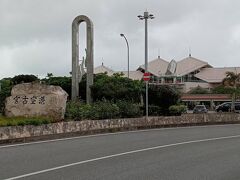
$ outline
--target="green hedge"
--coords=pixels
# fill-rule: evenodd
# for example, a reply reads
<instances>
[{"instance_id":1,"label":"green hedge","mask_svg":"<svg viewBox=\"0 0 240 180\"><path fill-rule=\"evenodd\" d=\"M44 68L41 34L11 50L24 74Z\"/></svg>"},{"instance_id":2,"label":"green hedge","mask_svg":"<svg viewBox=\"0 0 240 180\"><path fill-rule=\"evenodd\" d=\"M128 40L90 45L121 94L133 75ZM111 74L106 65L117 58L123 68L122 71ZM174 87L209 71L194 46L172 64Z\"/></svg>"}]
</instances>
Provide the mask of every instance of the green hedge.
<instances>
[{"instance_id":1,"label":"green hedge","mask_svg":"<svg viewBox=\"0 0 240 180\"><path fill-rule=\"evenodd\" d=\"M88 119L89 116L90 118L91 112L92 107L90 105L86 105L79 102L68 102L67 104L65 116L70 119L82 120L83 119Z\"/></svg>"},{"instance_id":2,"label":"green hedge","mask_svg":"<svg viewBox=\"0 0 240 180\"><path fill-rule=\"evenodd\" d=\"M184 105L173 105L169 107L170 116L171 115L181 115L182 113L186 113L187 111L187 107Z\"/></svg>"},{"instance_id":3,"label":"green hedge","mask_svg":"<svg viewBox=\"0 0 240 180\"><path fill-rule=\"evenodd\" d=\"M141 109L140 105L132 103L133 102L123 101L119 101L116 103L119 108L120 113L120 117L123 118L128 117L126 118L141 117L143 115L143 111Z\"/></svg>"},{"instance_id":4,"label":"green hedge","mask_svg":"<svg viewBox=\"0 0 240 180\"><path fill-rule=\"evenodd\" d=\"M154 105L149 105L148 110L149 117L150 116L159 116L164 114L164 113L161 107ZM144 113L146 110L144 109ZM142 107L144 108L146 107Z\"/></svg>"},{"instance_id":5,"label":"green hedge","mask_svg":"<svg viewBox=\"0 0 240 180\"><path fill-rule=\"evenodd\" d=\"M97 102L93 104L91 114L91 119L111 119L119 117L120 112L119 111L119 107L115 104L112 103L108 101L104 102Z\"/></svg>"},{"instance_id":6,"label":"green hedge","mask_svg":"<svg viewBox=\"0 0 240 180\"><path fill-rule=\"evenodd\" d=\"M67 104L66 113L65 115L67 119L81 120L88 119L94 119L92 120L99 119L104 119L125 118L138 117L142 116L142 112L139 105L130 103L131 102L123 101L119 101L116 103L114 103L110 101L99 101L92 104L93 105L89 105L79 102L68 102Z\"/></svg>"}]
</instances>

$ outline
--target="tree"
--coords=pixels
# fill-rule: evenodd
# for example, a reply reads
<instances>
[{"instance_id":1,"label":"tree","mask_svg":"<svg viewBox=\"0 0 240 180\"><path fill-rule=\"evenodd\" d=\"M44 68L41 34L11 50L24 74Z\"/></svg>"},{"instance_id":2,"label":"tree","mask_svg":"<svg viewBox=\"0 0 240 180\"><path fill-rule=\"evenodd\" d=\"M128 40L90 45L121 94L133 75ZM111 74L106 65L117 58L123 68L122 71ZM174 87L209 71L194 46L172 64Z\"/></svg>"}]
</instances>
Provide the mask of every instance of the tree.
<instances>
[{"instance_id":1,"label":"tree","mask_svg":"<svg viewBox=\"0 0 240 180\"><path fill-rule=\"evenodd\" d=\"M220 85L216 87L211 90L211 93L216 94L232 94L233 92L233 88L231 87L227 87L222 84L223 85ZM239 88L238 89L239 91Z\"/></svg>"},{"instance_id":2,"label":"tree","mask_svg":"<svg viewBox=\"0 0 240 180\"><path fill-rule=\"evenodd\" d=\"M42 79L42 82L43 80L46 84L51 85L59 86L68 93L70 99L71 97L71 77L55 77L51 76L48 78Z\"/></svg>"},{"instance_id":3,"label":"tree","mask_svg":"<svg viewBox=\"0 0 240 180\"><path fill-rule=\"evenodd\" d=\"M94 79L94 83L92 87L91 87L93 99L94 101L98 101L103 99L115 101L122 100L130 101L135 103L139 103L141 100L141 96L144 90L144 85L142 81L134 80L129 79L124 77L123 78L121 74L115 74L112 76L107 76L106 74L102 73L103 74L99 74L95 75Z\"/></svg>"},{"instance_id":4,"label":"tree","mask_svg":"<svg viewBox=\"0 0 240 180\"><path fill-rule=\"evenodd\" d=\"M238 73L230 72L226 72L226 77L224 78L222 82L225 87L231 87L233 89L232 94L232 100L231 111L234 112L235 112L235 105L237 90L237 86L239 85L240 79L240 73L236 74Z\"/></svg>"},{"instance_id":5,"label":"tree","mask_svg":"<svg viewBox=\"0 0 240 180\"><path fill-rule=\"evenodd\" d=\"M14 85L22 83L27 83L37 81L39 80L38 77L37 77L34 75L16 75L18 76L14 76L12 79L12 81Z\"/></svg>"},{"instance_id":6,"label":"tree","mask_svg":"<svg viewBox=\"0 0 240 180\"><path fill-rule=\"evenodd\" d=\"M175 88L168 86L149 86L149 104L152 105L158 106L161 110L163 114L168 114L169 112L169 107L172 105L176 105L180 98L180 94Z\"/></svg>"},{"instance_id":7,"label":"tree","mask_svg":"<svg viewBox=\"0 0 240 180\"><path fill-rule=\"evenodd\" d=\"M193 94L207 94L210 92L208 90L201 87L202 86L198 86L194 88L188 93Z\"/></svg>"},{"instance_id":8,"label":"tree","mask_svg":"<svg viewBox=\"0 0 240 180\"><path fill-rule=\"evenodd\" d=\"M1 80L0 81L1 86L0 97L0 113L4 112L3 111L6 97L10 96L11 92L12 84L11 78L5 78Z\"/></svg>"}]
</instances>

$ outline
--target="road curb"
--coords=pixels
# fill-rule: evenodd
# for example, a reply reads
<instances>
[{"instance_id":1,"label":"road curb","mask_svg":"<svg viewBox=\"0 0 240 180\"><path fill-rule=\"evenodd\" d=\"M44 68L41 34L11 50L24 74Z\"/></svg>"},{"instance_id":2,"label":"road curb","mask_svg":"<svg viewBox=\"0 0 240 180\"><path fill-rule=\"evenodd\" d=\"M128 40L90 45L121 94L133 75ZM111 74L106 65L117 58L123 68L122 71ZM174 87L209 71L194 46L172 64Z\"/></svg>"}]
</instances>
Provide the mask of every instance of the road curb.
<instances>
[{"instance_id":1,"label":"road curb","mask_svg":"<svg viewBox=\"0 0 240 180\"><path fill-rule=\"evenodd\" d=\"M22 143L34 142L47 140L51 140L68 138L82 136L90 135L94 135L108 133L124 132L131 131L139 130L152 129L162 128L181 127L199 126L203 126L210 125L208 126L215 125L219 125L236 124L240 124L240 122L233 121L231 122L213 122L193 123L174 124L156 125L149 126L129 127L119 128L103 129L87 131L64 133L47 135L39 136L28 137L22 138L8 139L4 140L0 140L0 147L3 145L15 144Z\"/></svg>"}]
</instances>

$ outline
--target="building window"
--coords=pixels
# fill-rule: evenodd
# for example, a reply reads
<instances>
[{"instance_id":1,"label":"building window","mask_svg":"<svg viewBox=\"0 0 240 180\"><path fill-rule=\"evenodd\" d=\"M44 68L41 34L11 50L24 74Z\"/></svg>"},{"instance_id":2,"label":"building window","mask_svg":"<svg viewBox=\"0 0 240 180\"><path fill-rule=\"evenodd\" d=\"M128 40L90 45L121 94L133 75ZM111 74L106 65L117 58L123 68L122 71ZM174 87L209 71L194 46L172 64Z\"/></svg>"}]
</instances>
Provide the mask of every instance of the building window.
<instances>
[{"instance_id":1,"label":"building window","mask_svg":"<svg viewBox=\"0 0 240 180\"><path fill-rule=\"evenodd\" d=\"M194 76L196 73L197 72L192 72L184 76L183 77L183 81L186 82L205 82L203 80L199 79Z\"/></svg>"},{"instance_id":2,"label":"building window","mask_svg":"<svg viewBox=\"0 0 240 180\"><path fill-rule=\"evenodd\" d=\"M173 83L173 77L166 77L165 79L165 83Z\"/></svg>"}]
</instances>

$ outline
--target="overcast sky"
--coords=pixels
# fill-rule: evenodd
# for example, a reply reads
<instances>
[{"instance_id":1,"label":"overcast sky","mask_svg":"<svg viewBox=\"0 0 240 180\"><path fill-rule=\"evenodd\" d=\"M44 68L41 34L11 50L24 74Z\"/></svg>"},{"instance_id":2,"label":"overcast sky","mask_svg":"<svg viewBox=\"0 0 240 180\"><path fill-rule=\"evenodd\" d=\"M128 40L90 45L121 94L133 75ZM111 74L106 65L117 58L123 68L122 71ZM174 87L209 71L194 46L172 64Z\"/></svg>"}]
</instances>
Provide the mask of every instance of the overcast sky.
<instances>
[{"instance_id":1,"label":"overcast sky","mask_svg":"<svg viewBox=\"0 0 240 180\"><path fill-rule=\"evenodd\" d=\"M103 63L114 70L127 70L127 52L125 40L119 34L123 32L129 41L130 49L130 69L135 70L140 65L144 63L144 22L139 20L137 16L142 14L146 9L155 16L155 19L149 21L149 61L157 58L160 51L160 57L168 61L174 59L178 61L188 56L190 46L193 57L206 61L214 67L239 66L240 62L240 1L234 0L0 0L0 78L12 76L19 74L34 74L43 77L48 73L52 73L55 75L64 75L68 76L71 69L71 24L74 18L79 15L86 15L93 21L94 27L94 65L95 67ZM85 24L80 24L80 39L81 52L80 57L84 56L85 40Z\"/></svg>"}]
</instances>

